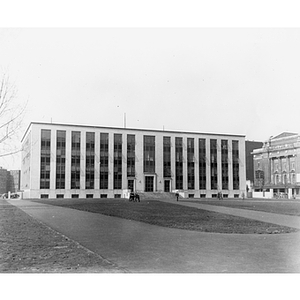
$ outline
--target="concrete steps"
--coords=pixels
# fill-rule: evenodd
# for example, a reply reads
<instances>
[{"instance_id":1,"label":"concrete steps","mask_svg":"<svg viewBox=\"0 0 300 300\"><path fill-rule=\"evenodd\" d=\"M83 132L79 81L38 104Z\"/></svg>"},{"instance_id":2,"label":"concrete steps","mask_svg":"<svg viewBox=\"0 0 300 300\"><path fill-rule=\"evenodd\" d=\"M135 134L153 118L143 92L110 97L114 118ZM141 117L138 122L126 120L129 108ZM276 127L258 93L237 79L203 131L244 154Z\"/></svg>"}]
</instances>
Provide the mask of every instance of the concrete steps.
<instances>
[{"instance_id":1,"label":"concrete steps","mask_svg":"<svg viewBox=\"0 0 300 300\"><path fill-rule=\"evenodd\" d=\"M175 194L170 192L142 192L138 193L140 195L140 199L143 200L150 200L167 199L176 199Z\"/></svg>"}]
</instances>

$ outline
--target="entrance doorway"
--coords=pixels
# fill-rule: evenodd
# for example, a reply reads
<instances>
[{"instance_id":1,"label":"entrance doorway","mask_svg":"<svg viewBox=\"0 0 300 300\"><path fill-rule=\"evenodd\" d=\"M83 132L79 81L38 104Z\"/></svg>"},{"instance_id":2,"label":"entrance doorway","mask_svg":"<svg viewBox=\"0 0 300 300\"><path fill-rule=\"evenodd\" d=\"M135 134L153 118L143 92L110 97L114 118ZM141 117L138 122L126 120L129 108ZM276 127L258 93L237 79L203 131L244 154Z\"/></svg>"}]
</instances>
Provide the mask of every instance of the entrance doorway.
<instances>
[{"instance_id":1,"label":"entrance doorway","mask_svg":"<svg viewBox=\"0 0 300 300\"><path fill-rule=\"evenodd\" d=\"M145 176L145 192L153 192L154 190L154 177L152 176Z\"/></svg>"},{"instance_id":2,"label":"entrance doorway","mask_svg":"<svg viewBox=\"0 0 300 300\"><path fill-rule=\"evenodd\" d=\"M170 180L165 180L164 183L164 192L170 192Z\"/></svg>"},{"instance_id":3,"label":"entrance doorway","mask_svg":"<svg viewBox=\"0 0 300 300\"><path fill-rule=\"evenodd\" d=\"M130 192L134 192L134 180L130 180L132 179L128 180L128 190L130 190Z\"/></svg>"}]
</instances>

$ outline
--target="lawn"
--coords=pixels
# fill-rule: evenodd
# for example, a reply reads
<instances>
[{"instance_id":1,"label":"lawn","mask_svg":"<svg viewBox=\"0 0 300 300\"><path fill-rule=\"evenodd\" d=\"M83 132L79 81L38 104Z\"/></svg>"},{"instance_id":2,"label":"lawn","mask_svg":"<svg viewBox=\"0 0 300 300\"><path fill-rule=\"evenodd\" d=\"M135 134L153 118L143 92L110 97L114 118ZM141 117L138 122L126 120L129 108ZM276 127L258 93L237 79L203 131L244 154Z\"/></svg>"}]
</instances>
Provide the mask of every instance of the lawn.
<instances>
[{"instance_id":1,"label":"lawn","mask_svg":"<svg viewBox=\"0 0 300 300\"><path fill-rule=\"evenodd\" d=\"M230 207L242 209L253 210L273 213L280 214L298 216L300 216L300 201L276 200L268 200L250 199L242 200L236 199L238 200L231 200L224 199L222 200L204 200L206 201L198 200L188 200L188 202L194 202L204 204L220 206Z\"/></svg>"},{"instance_id":2,"label":"lawn","mask_svg":"<svg viewBox=\"0 0 300 300\"><path fill-rule=\"evenodd\" d=\"M124 199L48 199L46 200L31 200L37 202L80 210L116 217L143 222L154 225L172 228L205 232L218 233L258 234L287 233L297 231L296 229L249 219L209 211L157 201L142 201L138 203L134 203Z\"/></svg>"}]
</instances>

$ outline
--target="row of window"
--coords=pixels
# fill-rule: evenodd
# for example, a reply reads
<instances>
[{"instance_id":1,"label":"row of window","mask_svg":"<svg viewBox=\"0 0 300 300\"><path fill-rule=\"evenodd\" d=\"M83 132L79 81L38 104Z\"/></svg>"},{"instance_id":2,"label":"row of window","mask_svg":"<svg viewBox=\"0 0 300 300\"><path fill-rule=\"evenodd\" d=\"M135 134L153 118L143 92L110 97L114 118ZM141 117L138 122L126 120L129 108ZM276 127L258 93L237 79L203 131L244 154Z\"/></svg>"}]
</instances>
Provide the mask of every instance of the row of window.
<instances>
[{"instance_id":1,"label":"row of window","mask_svg":"<svg viewBox=\"0 0 300 300\"><path fill-rule=\"evenodd\" d=\"M280 174L276 174L273 176L274 180L274 184L285 184L283 185L290 184L296 184L296 175L295 173L287 174L283 173L285 174L278 175Z\"/></svg>"},{"instance_id":2,"label":"row of window","mask_svg":"<svg viewBox=\"0 0 300 300\"><path fill-rule=\"evenodd\" d=\"M49 194L41 194L40 198L43 199L47 199L49 198ZM57 193L56 198L64 198L65 195L63 194L58 194ZM71 198L79 198L79 194L71 194ZM95 196L92 194L86 194L85 197L88 198L92 198ZM100 194L100 198L108 198L108 195L106 194ZM114 198L121 198L121 194L114 194Z\"/></svg>"},{"instance_id":3,"label":"row of window","mask_svg":"<svg viewBox=\"0 0 300 300\"><path fill-rule=\"evenodd\" d=\"M43 199L47 199L49 198L49 194L41 194L41 198ZM63 194L58 194L57 193L56 198L64 198L65 195ZM79 198L79 194L71 194L71 198ZM85 197L88 198L94 198L94 195L92 194L86 194ZM106 194L100 194L100 198L108 198L108 195ZM114 194L114 198L121 198L121 194ZM188 198L194 198L195 195L193 194L188 194ZM207 195L205 194L200 194L200 198L206 198ZM218 196L218 194L212 194L212 198L217 198ZM228 194L222 194L223 199L224 198L228 198ZM234 198L239 198L239 194L234 194Z\"/></svg>"},{"instance_id":4,"label":"row of window","mask_svg":"<svg viewBox=\"0 0 300 300\"><path fill-rule=\"evenodd\" d=\"M206 189L206 174L207 162L210 161L211 179L210 177L211 189L228 189L229 173L228 160L229 162L228 147L228 140L221 140L221 163L222 187L218 186L218 144L216 139L210 139L210 157L206 158L206 140L199 138L199 145L198 154L195 153L195 149L194 138L187 138L187 181L188 189L192 190L195 189L195 157L198 156L199 160L199 189ZM123 151L122 134L114 134L113 149L113 189L122 189L122 166L123 162L127 162L127 178L135 178L135 166L136 158L135 147L136 143L134 134L127 134L127 158L123 158ZM183 173L184 175L183 153L185 146L181 137L175 137L175 174L173 175L171 169L171 137L163 137L163 174L164 178L175 177L175 189L183 189ZM51 130L41 130L41 154L40 177L40 189L50 189L50 166L51 144ZM66 157L66 131L57 130L56 135L56 189L64 189L66 184L65 179ZM95 185L95 132L86 132L85 159L85 189L94 189ZM71 189L80 189L81 131L72 131L71 136ZM100 133L100 158L99 162L100 174L100 189L108 189L109 173L109 137L108 133ZM155 174L155 136L149 136L145 135L143 142L143 167L144 173ZM232 151L233 189L239 189L239 146L238 141L232 141Z\"/></svg>"}]
</instances>

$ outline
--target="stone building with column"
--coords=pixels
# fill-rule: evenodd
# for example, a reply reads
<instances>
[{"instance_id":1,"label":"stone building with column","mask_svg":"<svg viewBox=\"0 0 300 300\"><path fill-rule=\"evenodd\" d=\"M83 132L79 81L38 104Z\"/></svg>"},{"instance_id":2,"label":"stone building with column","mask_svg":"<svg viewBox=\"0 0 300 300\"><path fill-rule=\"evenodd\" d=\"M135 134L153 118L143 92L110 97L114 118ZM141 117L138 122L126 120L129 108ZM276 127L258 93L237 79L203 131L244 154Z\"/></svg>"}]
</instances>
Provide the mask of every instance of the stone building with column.
<instances>
[{"instance_id":1,"label":"stone building with column","mask_svg":"<svg viewBox=\"0 0 300 300\"><path fill-rule=\"evenodd\" d=\"M261 196L271 198L300 198L300 135L296 133L284 132L279 135L274 137L270 137L264 144L262 148L254 150L253 149L254 172L254 190L255 188L254 196L259 197Z\"/></svg>"}]
</instances>

